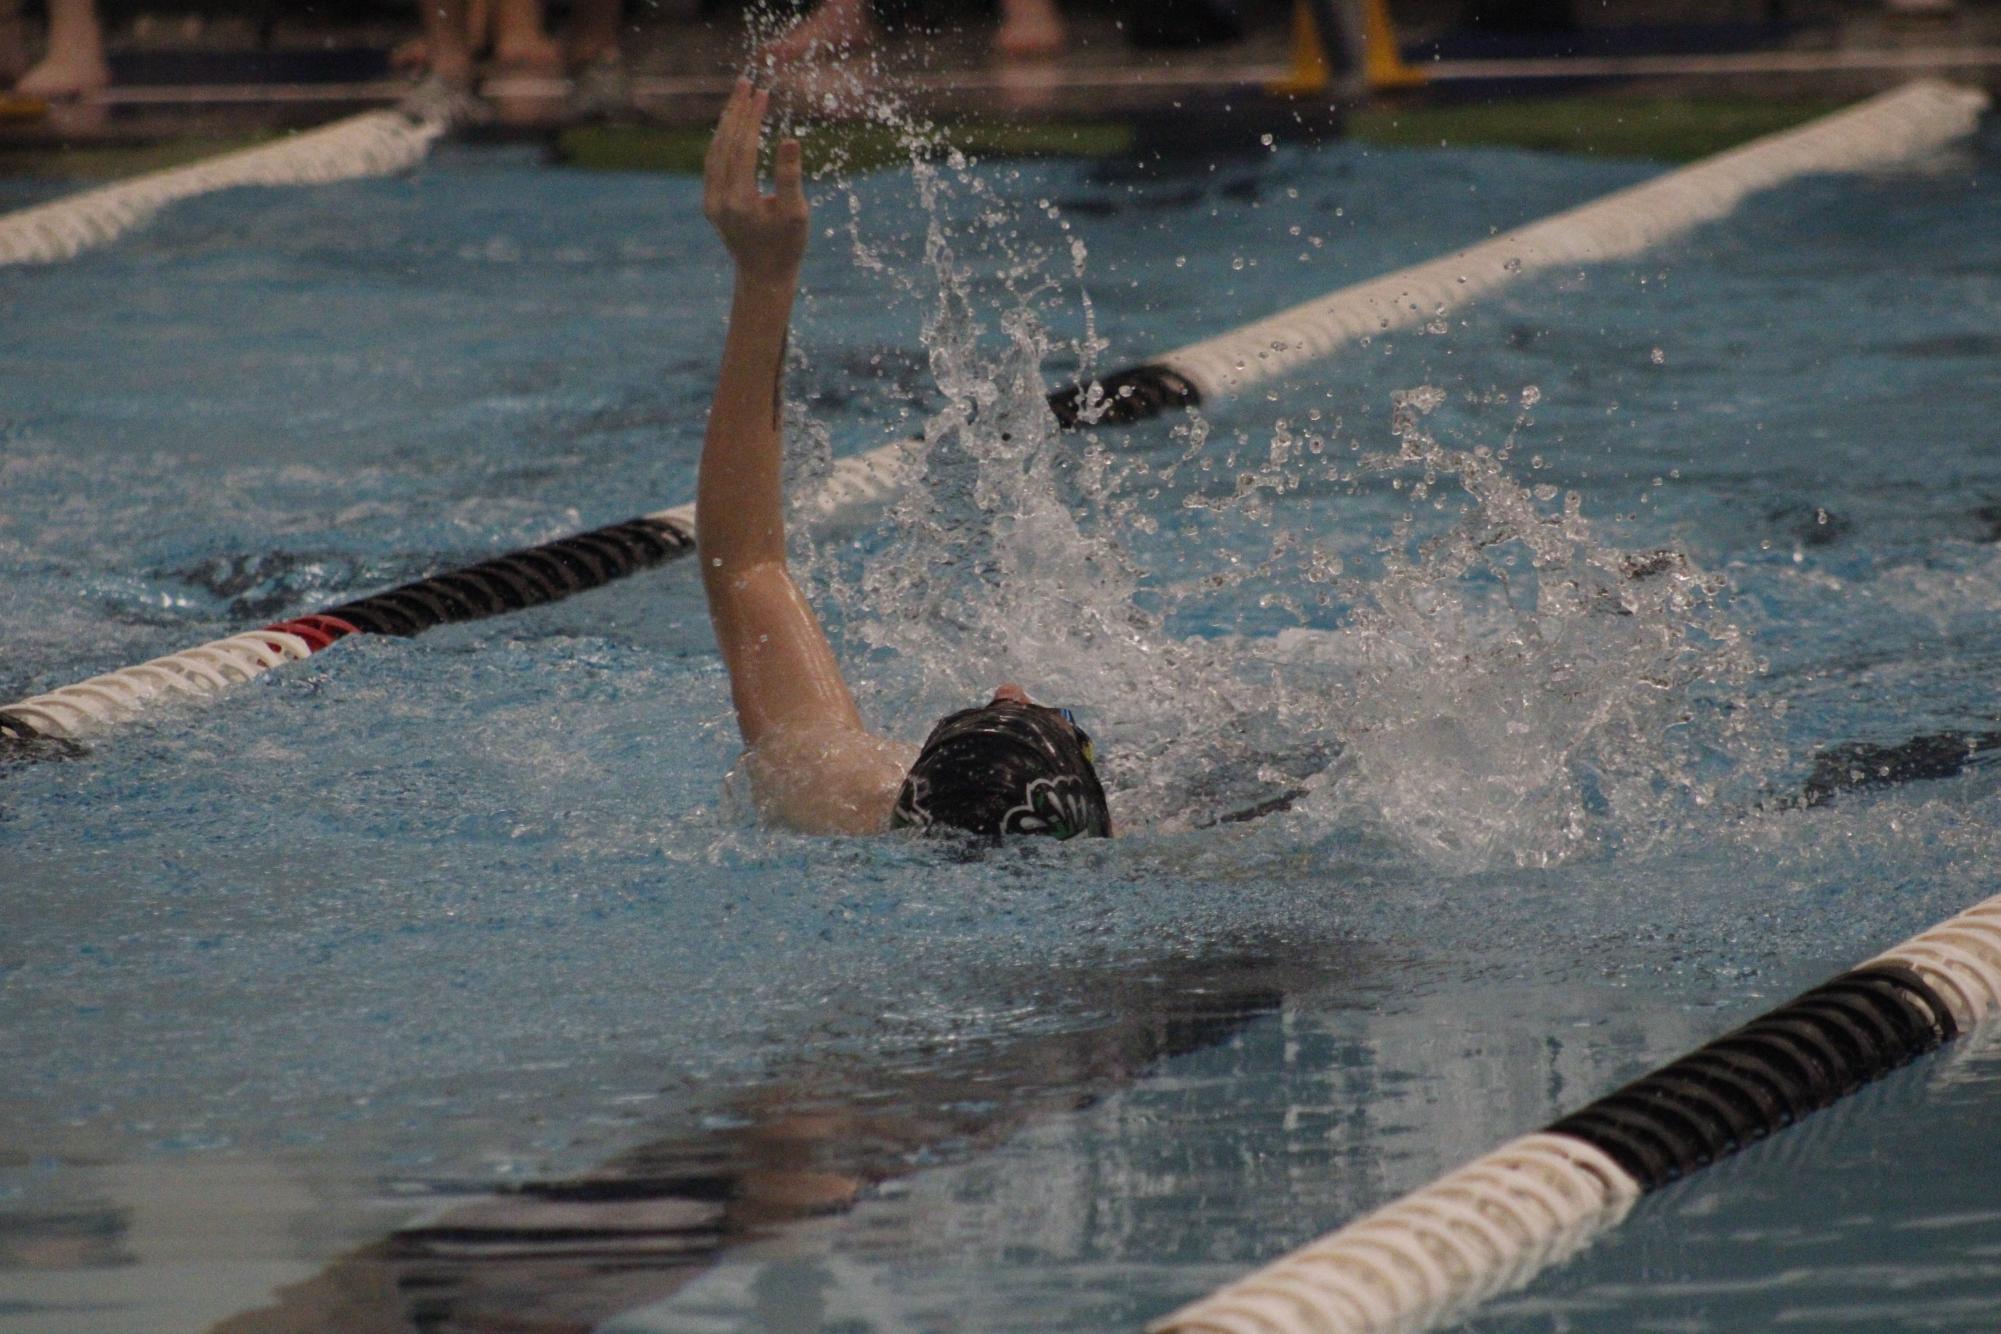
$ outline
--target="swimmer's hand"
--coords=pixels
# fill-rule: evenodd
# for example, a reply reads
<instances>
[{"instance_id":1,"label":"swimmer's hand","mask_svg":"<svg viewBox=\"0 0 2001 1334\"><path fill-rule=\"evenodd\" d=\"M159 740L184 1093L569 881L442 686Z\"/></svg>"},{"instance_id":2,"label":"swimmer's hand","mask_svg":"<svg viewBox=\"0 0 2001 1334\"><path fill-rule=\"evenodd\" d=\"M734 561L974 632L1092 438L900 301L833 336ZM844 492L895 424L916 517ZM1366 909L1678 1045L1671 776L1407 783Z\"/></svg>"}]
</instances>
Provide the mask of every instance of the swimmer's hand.
<instances>
[{"instance_id":1,"label":"swimmer's hand","mask_svg":"<svg viewBox=\"0 0 2001 1334\"><path fill-rule=\"evenodd\" d=\"M757 153L769 92L739 79L723 113L706 158L704 212L718 232L735 263L740 279L788 284L796 281L808 234L808 210L802 187L801 145L795 138L781 141L775 150L774 195L759 191Z\"/></svg>"}]
</instances>

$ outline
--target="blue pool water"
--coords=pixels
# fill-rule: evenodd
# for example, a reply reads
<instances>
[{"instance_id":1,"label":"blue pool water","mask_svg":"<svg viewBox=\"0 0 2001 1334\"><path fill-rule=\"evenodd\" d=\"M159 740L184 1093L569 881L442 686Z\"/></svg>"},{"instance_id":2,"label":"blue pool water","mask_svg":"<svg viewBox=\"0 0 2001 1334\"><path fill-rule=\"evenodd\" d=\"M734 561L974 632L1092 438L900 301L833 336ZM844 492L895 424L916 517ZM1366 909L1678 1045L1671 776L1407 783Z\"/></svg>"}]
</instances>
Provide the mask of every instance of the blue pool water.
<instances>
[{"instance_id":1,"label":"blue pool water","mask_svg":"<svg viewBox=\"0 0 2001 1334\"><path fill-rule=\"evenodd\" d=\"M1428 329L1373 341L1288 384L1085 443L947 433L931 495L819 528L809 572L868 713L913 739L939 711L1008 676L1075 708L1101 741L1127 839L974 857L898 840L820 841L755 828L723 793L735 730L692 570L674 565L562 604L401 641L353 639L203 707L173 707L100 739L86 758L0 770L0 1329L475 1327L503 1316L619 1330L1094 1329L1130 1326L1595 1095L2001 887L2001 797L1991 770L1792 809L1817 744L1993 728L2001 645L2001 246L1993 131L1910 172L1792 184L1640 262L1537 277ZM201 199L72 264L0 271L0 699L9 700L485 555L688 499L726 288L689 180L552 170L520 151L447 149L411 178ZM1100 369L1128 363L1654 174L1657 165L1511 152L1279 146L1269 154L1130 179L1071 164L938 166L822 184L790 384L803 492L820 460L900 438L965 400L1022 401L1024 357L1057 383L1089 332ZM1478 1314L1479 1330L1982 1329L2001 1300L2001 1169L1988 1149L2001 1057L1977 1040L1654 1200L1585 1257ZM1198 826L1306 778L1297 809L1246 825ZM1667 582L1620 580L1623 557L1673 547L1687 558ZM54 184L6 181L0 209L52 197Z\"/></svg>"}]
</instances>

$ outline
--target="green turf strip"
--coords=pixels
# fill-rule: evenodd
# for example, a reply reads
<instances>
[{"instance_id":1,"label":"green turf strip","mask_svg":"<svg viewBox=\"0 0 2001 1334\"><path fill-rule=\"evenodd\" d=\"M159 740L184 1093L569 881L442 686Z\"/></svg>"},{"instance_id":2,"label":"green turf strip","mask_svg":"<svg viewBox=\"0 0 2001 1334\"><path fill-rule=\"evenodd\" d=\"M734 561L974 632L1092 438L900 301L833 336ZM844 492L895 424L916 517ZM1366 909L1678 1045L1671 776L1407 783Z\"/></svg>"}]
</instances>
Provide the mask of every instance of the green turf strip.
<instances>
[{"instance_id":1,"label":"green turf strip","mask_svg":"<svg viewBox=\"0 0 2001 1334\"><path fill-rule=\"evenodd\" d=\"M1685 162L1806 121L1845 105L1836 100L1656 99L1575 96L1566 98L1365 108L1349 112L1346 132L1359 142L1410 147L1493 146ZM147 144L60 148L0 146L0 173L87 182L108 181L183 164L278 137L269 132L227 137L194 137ZM584 169L699 173L710 135L708 127L589 125L563 130L554 137L557 161ZM942 126L945 141L974 157L1119 157L1134 150L1132 126L1116 121L1010 123L971 119ZM866 170L906 163L910 154L893 131L872 124L833 124L809 128L802 136L808 169ZM1284 112L1274 104L1274 126Z\"/></svg>"},{"instance_id":2,"label":"green turf strip","mask_svg":"<svg viewBox=\"0 0 2001 1334\"><path fill-rule=\"evenodd\" d=\"M83 182L105 182L196 162L222 153L254 146L278 137L274 131L239 136L178 138L137 145L95 145L53 148L0 145L0 175L14 175Z\"/></svg>"},{"instance_id":3,"label":"green turf strip","mask_svg":"<svg viewBox=\"0 0 2001 1334\"><path fill-rule=\"evenodd\" d=\"M1347 116L1348 135L1361 142L1410 147L1489 146L1686 162L1810 120L1845 105L1834 99L1771 101L1700 99L1580 97L1357 109ZM699 173L709 130L592 126L565 131L558 139L558 159L581 168ZM1114 122L1008 124L972 120L943 127L948 142L978 157L1038 156L1101 157L1130 153L1133 139L1129 126ZM812 129L803 136L809 170L835 166L858 171L907 162L909 154L892 132L871 124Z\"/></svg>"},{"instance_id":4,"label":"green turf strip","mask_svg":"<svg viewBox=\"0 0 2001 1334\"><path fill-rule=\"evenodd\" d=\"M1726 149L1763 135L1795 126L1846 105L1838 100L1629 99L1580 96L1556 99L1512 100L1479 104L1412 106L1356 110L1347 121L1348 134L1356 140L1387 145L1418 147L1503 146L1561 152L1686 162Z\"/></svg>"},{"instance_id":5,"label":"green turf strip","mask_svg":"<svg viewBox=\"0 0 2001 1334\"><path fill-rule=\"evenodd\" d=\"M557 160L585 169L700 173L711 129L601 125L577 127L560 133L557 140ZM972 157L1107 157L1129 152L1133 141L1131 128L1121 123L1063 122L1013 124L977 120L941 126L945 142ZM808 172L834 167L844 170L866 170L909 163L910 153L896 133L882 126L862 123L810 127L800 135Z\"/></svg>"}]
</instances>

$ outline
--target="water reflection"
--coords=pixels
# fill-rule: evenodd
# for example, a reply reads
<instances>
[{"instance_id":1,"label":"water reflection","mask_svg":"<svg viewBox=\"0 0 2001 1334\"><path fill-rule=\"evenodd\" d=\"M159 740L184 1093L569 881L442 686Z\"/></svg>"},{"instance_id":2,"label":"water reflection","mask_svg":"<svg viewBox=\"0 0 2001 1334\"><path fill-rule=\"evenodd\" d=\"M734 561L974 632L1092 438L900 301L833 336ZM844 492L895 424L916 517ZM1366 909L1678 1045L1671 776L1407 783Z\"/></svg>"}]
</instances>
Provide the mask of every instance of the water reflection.
<instances>
[{"instance_id":1,"label":"water reflection","mask_svg":"<svg viewBox=\"0 0 2001 1334\"><path fill-rule=\"evenodd\" d=\"M337 1259L312 1278L280 1290L275 1304L221 1322L220 1334L265 1334L283 1330L583 1330L674 1293L734 1246L772 1238L796 1223L846 1212L900 1177L968 1157L1046 1116L1077 1111L1145 1076L1158 1062L1225 1043L1296 996L1352 982L1362 974L1364 958L1355 946L1318 942L1311 948L1251 948L1222 959L1162 958L1085 974L981 979L980 995L1037 995L1039 1012L1088 1015L1058 1031L932 1046L892 1061L837 1057L816 1059L735 1097L701 1125L643 1145L582 1176L532 1184L458 1203Z\"/></svg>"}]
</instances>

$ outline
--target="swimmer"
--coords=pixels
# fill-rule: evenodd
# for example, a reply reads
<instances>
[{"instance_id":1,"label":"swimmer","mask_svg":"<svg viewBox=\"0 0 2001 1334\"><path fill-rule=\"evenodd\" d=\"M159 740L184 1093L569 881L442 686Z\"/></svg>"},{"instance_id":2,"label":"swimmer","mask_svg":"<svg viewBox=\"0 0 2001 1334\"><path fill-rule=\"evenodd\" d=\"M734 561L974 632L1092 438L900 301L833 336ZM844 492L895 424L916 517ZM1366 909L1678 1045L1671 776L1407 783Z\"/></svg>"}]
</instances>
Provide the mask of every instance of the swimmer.
<instances>
[{"instance_id":1,"label":"swimmer","mask_svg":"<svg viewBox=\"0 0 2001 1334\"><path fill-rule=\"evenodd\" d=\"M743 80L732 93L706 157L704 210L734 261L735 283L722 361L701 457L697 496L699 558L712 621L726 666L745 749L742 766L759 812L771 822L809 834L871 834L901 827L962 830L980 835L1110 836L1110 820L1089 739L1067 710L1038 704L1016 683L1002 683L987 703L953 713L937 723L920 749L892 740L865 725L820 623L789 571L782 510L781 381L790 317L809 228L799 141L787 138L775 147L774 194L760 190L756 160L769 93Z\"/></svg>"}]
</instances>

